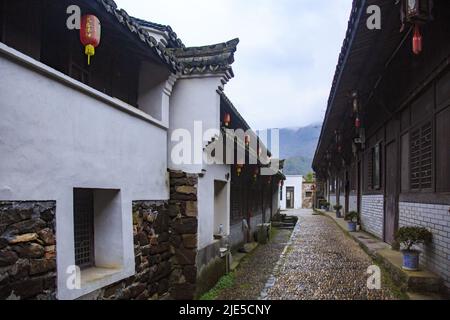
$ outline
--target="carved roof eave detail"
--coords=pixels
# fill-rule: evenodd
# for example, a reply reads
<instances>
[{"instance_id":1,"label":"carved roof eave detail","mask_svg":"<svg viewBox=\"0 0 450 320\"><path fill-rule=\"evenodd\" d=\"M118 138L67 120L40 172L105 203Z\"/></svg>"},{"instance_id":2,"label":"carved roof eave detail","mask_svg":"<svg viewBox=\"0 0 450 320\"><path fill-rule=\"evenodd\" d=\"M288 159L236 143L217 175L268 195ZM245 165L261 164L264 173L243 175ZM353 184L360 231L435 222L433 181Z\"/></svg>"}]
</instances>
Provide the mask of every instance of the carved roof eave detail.
<instances>
[{"instance_id":1,"label":"carved roof eave detail","mask_svg":"<svg viewBox=\"0 0 450 320\"><path fill-rule=\"evenodd\" d=\"M176 72L181 70L181 66L177 60L171 52L166 50L163 44L159 42L153 37L147 33L143 27L138 23L136 19L128 15L126 11L122 9L118 9L117 4L112 0L95 0L102 5L106 12L115 17L118 22L125 27L132 33L136 35L137 39L146 44L160 59L164 64L168 65L171 70Z\"/></svg>"}]
</instances>

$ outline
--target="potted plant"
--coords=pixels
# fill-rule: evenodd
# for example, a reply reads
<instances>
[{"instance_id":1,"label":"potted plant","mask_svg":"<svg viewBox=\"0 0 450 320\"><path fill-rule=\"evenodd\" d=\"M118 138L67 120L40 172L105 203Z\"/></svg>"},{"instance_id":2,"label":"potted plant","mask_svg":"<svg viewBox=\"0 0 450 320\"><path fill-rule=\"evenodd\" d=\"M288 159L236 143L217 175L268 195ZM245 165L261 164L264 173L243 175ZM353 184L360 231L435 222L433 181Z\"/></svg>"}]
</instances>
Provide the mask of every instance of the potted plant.
<instances>
[{"instance_id":1,"label":"potted plant","mask_svg":"<svg viewBox=\"0 0 450 320\"><path fill-rule=\"evenodd\" d=\"M348 213L345 218L348 223L348 228L349 232L356 232L357 230L357 225L359 217L359 213L355 211L352 211Z\"/></svg>"},{"instance_id":2,"label":"potted plant","mask_svg":"<svg viewBox=\"0 0 450 320\"><path fill-rule=\"evenodd\" d=\"M327 202L325 204L325 209L326 211L330 211L330 204L331 203Z\"/></svg>"},{"instance_id":3,"label":"potted plant","mask_svg":"<svg viewBox=\"0 0 450 320\"><path fill-rule=\"evenodd\" d=\"M342 206L338 204L333 207L336 212L336 216L337 218L341 218L342 216L341 217L341 212L340 212L342 208Z\"/></svg>"},{"instance_id":4,"label":"potted plant","mask_svg":"<svg viewBox=\"0 0 450 320\"><path fill-rule=\"evenodd\" d=\"M403 269L410 271L417 271L419 268L420 262L419 264L420 251L413 249L414 246L424 244L429 244L432 240L432 233L425 228L421 227L403 227L399 229L396 235L396 239L401 245L403 256Z\"/></svg>"}]
</instances>

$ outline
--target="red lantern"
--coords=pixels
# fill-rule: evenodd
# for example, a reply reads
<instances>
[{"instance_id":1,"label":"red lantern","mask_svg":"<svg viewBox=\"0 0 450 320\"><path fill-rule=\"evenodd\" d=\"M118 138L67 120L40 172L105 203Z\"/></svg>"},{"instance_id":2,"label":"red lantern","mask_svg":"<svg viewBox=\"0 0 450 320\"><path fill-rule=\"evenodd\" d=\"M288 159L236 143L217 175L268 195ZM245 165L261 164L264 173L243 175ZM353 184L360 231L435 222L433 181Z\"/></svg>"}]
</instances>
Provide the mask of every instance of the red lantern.
<instances>
[{"instance_id":1,"label":"red lantern","mask_svg":"<svg viewBox=\"0 0 450 320\"><path fill-rule=\"evenodd\" d=\"M101 34L101 25L99 20L96 16L92 15L86 15L81 18L80 38L81 42L85 48L85 53L88 57L88 66L90 63L91 57L95 55L95 48L100 44Z\"/></svg>"},{"instance_id":2,"label":"red lantern","mask_svg":"<svg viewBox=\"0 0 450 320\"><path fill-rule=\"evenodd\" d=\"M358 130L361 126L361 121L359 117L359 115L355 120L355 126Z\"/></svg>"},{"instance_id":3,"label":"red lantern","mask_svg":"<svg viewBox=\"0 0 450 320\"><path fill-rule=\"evenodd\" d=\"M422 41L422 36L420 30L420 28L418 24L416 24L414 28L413 43L413 53L417 55L419 55L422 51L423 46Z\"/></svg>"},{"instance_id":4,"label":"red lantern","mask_svg":"<svg viewBox=\"0 0 450 320\"><path fill-rule=\"evenodd\" d=\"M224 123L227 128L230 125L231 121L231 115L228 113L227 112L224 116Z\"/></svg>"}]
</instances>

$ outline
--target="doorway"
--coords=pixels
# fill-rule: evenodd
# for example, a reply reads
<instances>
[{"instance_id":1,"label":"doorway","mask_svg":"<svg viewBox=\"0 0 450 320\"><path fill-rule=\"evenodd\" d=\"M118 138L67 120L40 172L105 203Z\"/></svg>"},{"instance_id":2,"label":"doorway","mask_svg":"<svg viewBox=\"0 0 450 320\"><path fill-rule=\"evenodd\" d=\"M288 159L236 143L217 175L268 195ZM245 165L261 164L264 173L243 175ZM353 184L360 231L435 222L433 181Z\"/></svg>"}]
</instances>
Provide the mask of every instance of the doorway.
<instances>
[{"instance_id":1,"label":"doorway","mask_svg":"<svg viewBox=\"0 0 450 320\"><path fill-rule=\"evenodd\" d=\"M287 187L286 190L286 208L289 209L294 209L295 188L293 187Z\"/></svg>"}]
</instances>

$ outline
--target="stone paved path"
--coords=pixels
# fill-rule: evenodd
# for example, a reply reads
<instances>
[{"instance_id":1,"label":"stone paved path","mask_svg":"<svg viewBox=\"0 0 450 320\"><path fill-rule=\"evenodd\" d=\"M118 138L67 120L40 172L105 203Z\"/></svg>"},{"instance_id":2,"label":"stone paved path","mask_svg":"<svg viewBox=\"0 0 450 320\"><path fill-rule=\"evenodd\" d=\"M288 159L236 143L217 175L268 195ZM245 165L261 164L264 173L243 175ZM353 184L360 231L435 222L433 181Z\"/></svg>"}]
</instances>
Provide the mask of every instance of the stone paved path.
<instances>
[{"instance_id":1,"label":"stone paved path","mask_svg":"<svg viewBox=\"0 0 450 320\"><path fill-rule=\"evenodd\" d=\"M259 299L260 293L264 287L267 280L272 273L276 264L288 241L292 232L289 230L278 230L270 243L266 245L260 246L252 253L241 262L235 273L235 279L233 287L223 290L218 297L217 300L255 300Z\"/></svg>"},{"instance_id":2,"label":"stone paved path","mask_svg":"<svg viewBox=\"0 0 450 320\"><path fill-rule=\"evenodd\" d=\"M313 216L311 210L290 211L289 215L299 215L299 222L291 238L292 243L285 252L279 263L279 268L274 275L275 283L267 291L269 300L338 300L397 299L394 291L383 281L382 290L367 290L367 268L373 264L371 259L355 242L345 235L331 219L323 216Z\"/></svg>"}]
</instances>

